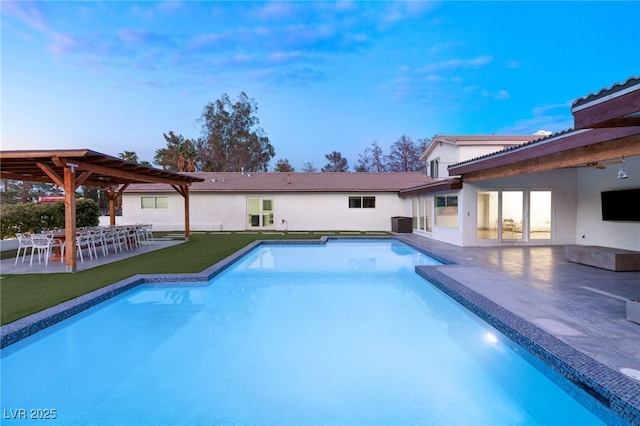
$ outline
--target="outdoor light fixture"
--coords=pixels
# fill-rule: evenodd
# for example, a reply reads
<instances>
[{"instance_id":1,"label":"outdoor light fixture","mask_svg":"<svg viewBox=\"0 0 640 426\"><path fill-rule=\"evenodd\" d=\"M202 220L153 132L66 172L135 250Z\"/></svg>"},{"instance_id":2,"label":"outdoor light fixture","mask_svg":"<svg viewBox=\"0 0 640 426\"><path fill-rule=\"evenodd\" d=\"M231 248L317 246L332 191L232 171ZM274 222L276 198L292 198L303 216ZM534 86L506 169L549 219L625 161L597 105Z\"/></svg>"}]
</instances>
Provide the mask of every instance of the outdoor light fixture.
<instances>
[{"instance_id":1,"label":"outdoor light fixture","mask_svg":"<svg viewBox=\"0 0 640 426\"><path fill-rule=\"evenodd\" d=\"M625 161L624 157L622 157L622 161L620 165L620 167L617 174L617 178L619 179L623 179L628 178L628 175L624 167Z\"/></svg>"}]
</instances>

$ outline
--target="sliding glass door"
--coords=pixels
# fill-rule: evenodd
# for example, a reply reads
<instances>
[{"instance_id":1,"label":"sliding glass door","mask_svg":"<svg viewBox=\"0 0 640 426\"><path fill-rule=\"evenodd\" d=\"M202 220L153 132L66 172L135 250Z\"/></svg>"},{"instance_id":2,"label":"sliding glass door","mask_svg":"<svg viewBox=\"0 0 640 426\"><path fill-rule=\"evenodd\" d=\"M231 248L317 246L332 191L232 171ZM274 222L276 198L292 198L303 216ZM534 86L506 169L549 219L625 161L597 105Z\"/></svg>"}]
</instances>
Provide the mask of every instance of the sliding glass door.
<instances>
[{"instance_id":1,"label":"sliding glass door","mask_svg":"<svg viewBox=\"0 0 640 426\"><path fill-rule=\"evenodd\" d=\"M476 237L477 241L525 242L545 240L551 240L552 220L551 191L525 190L481 190L477 192L476 205Z\"/></svg>"}]
</instances>

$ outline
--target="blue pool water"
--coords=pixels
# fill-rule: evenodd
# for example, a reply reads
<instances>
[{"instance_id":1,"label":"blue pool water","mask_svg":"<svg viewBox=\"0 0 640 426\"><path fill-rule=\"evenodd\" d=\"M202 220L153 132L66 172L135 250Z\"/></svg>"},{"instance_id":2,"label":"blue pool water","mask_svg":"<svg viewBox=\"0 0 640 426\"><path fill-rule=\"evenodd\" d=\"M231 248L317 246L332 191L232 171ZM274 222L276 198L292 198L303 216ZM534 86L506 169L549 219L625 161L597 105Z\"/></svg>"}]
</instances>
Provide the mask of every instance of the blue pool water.
<instances>
[{"instance_id":1,"label":"blue pool water","mask_svg":"<svg viewBox=\"0 0 640 426\"><path fill-rule=\"evenodd\" d=\"M206 285L191 284L140 286L1 351L2 424L33 424L39 421L16 418L24 411L28 418L55 414L56 420L40 420L46 424L109 425L320 425L397 425L401 424L456 425L593 425L603 423L533 366L533 361L496 332L414 273L414 265L438 263L401 243L387 240L362 242L340 241L319 245L264 245L257 248Z\"/></svg>"}]
</instances>

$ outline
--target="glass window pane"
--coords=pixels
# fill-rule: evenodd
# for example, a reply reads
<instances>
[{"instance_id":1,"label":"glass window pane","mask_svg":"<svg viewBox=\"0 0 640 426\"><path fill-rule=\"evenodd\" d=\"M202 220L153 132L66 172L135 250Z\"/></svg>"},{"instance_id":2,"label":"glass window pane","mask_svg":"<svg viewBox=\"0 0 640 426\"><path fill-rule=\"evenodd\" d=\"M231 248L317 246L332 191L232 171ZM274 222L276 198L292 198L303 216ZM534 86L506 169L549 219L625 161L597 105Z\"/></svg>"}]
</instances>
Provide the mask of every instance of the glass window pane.
<instances>
[{"instance_id":1,"label":"glass window pane","mask_svg":"<svg viewBox=\"0 0 640 426\"><path fill-rule=\"evenodd\" d=\"M454 228L458 227L458 195L442 195L435 197L436 207L435 220L435 224L439 226L449 227Z\"/></svg>"},{"instance_id":2,"label":"glass window pane","mask_svg":"<svg viewBox=\"0 0 640 426\"><path fill-rule=\"evenodd\" d=\"M431 232L432 230L432 219L431 217L433 209L433 197L429 196L425 198L425 213L426 227L426 231Z\"/></svg>"},{"instance_id":3,"label":"glass window pane","mask_svg":"<svg viewBox=\"0 0 640 426\"><path fill-rule=\"evenodd\" d=\"M477 197L477 240L498 240L498 191L479 191Z\"/></svg>"},{"instance_id":4,"label":"glass window pane","mask_svg":"<svg viewBox=\"0 0 640 426\"><path fill-rule=\"evenodd\" d=\"M155 208L159 209L161 208L165 209L168 208L168 197L156 197L155 200Z\"/></svg>"},{"instance_id":5,"label":"glass window pane","mask_svg":"<svg viewBox=\"0 0 640 426\"><path fill-rule=\"evenodd\" d=\"M412 198L412 227L415 229L419 228L418 227L418 205L421 199L417 198Z\"/></svg>"},{"instance_id":6,"label":"glass window pane","mask_svg":"<svg viewBox=\"0 0 640 426\"><path fill-rule=\"evenodd\" d=\"M256 198L250 198L247 200L248 212L248 227L260 227L260 199Z\"/></svg>"},{"instance_id":7,"label":"glass window pane","mask_svg":"<svg viewBox=\"0 0 640 426\"><path fill-rule=\"evenodd\" d=\"M154 208L154 197L141 197L141 208L144 209Z\"/></svg>"},{"instance_id":8,"label":"glass window pane","mask_svg":"<svg viewBox=\"0 0 640 426\"><path fill-rule=\"evenodd\" d=\"M362 198L360 197L349 197L349 208L361 208L362 200Z\"/></svg>"},{"instance_id":9,"label":"glass window pane","mask_svg":"<svg viewBox=\"0 0 640 426\"><path fill-rule=\"evenodd\" d=\"M523 235L523 191L502 191L502 239L522 239Z\"/></svg>"},{"instance_id":10,"label":"glass window pane","mask_svg":"<svg viewBox=\"0 0 640 426\"><path fill-rule=\"evenodd\" d=\"M362 200L362 204L363 208L375 208L375 197L363 197Z\"/></svg>"},{"instance_id":11,"label":"glass window pane","mask_svg":"<svg viewBox=\"0 0 640 426\"><path fill-rule=\"evenodd\" d=\"M538 240L543 239L551 239L551 191L530 191L530 209L529 238Z\"/></svg>"}]
</instances>

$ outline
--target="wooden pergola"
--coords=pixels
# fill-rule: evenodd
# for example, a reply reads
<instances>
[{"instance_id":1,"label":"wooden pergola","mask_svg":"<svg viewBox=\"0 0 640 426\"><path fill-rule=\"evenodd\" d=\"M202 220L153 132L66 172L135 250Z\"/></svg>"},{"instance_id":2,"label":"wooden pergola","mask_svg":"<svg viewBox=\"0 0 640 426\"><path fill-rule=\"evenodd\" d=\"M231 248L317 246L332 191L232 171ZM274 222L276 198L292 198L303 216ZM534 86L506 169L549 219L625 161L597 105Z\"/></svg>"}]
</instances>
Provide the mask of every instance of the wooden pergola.
<instances>
[{"instance_id":1,"label":"wooden pergola","mask_svg":"<svg viewBox=\"0 0 640 426\"><path fill-rule=\"evenodd\" d=\"M137 164L104 154L86 149L76 150L52 150L46 151L30 150L0 151L0 179L52 183L64 189L65 197L65 235L66 247L65 256L66 272L76 272L76 190L81 185L99 188L109 199L111 225L115 225L115 201L131 183L160 183L169 184L184 198L185 220L185 237L189 239L189 186L194 182L200 182L204 179Z\"/></svg>"}]
</instances>

